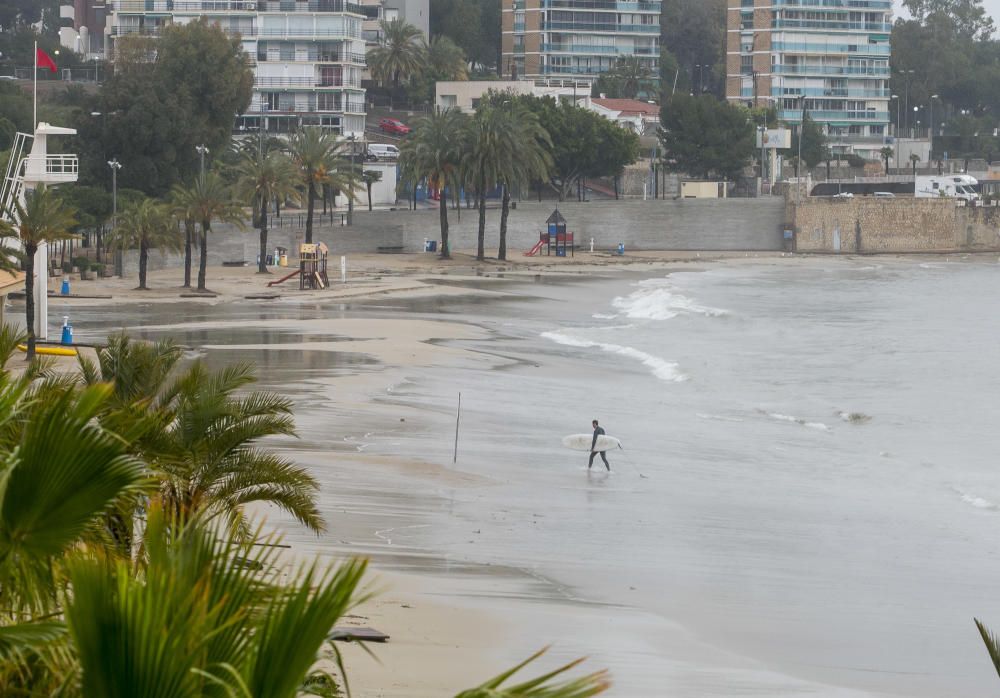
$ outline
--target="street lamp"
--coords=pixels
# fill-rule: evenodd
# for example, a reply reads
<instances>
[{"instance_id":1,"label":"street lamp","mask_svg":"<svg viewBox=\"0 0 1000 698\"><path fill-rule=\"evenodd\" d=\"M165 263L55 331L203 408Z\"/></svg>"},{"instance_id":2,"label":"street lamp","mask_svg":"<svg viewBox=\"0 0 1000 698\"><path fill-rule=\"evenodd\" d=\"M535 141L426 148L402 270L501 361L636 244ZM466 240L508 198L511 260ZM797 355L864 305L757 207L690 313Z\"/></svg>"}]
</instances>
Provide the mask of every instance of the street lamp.
<instances>
[{"instance_id":1,"label":"street lamp","mask_svg":"<svg viewBox=\"0 0 1000 698\"><path fill-rule=\"evenodd\" d=\"M107 162L107 163L112 172L113 198L112 230L116 229L117 209L117 173L122 167L121 163L115 158ZM123 277L123 256L120 251L116 250L116 266L119 277Z\"/></svg>"},{"instance_id":2,"label":"street lamp","mask_svg":"<svg viewBox=\"0 0 1000 698\"><path fill-rule=\"evenodd\" d=\"M916 70L901 70L900 73L903 76L905 85L905 107L908 121L909 119L909 98L910 80L907 75L911 76L915 74ZM906 129L908 131L909 129L909 125L907 120Z\"/></svg>"},{"instance_id":3,"label":"street lamp","mask_svg":"<svg viewBox=\"0 0 1000 698\"><path fill-rule=\"evenodd\" d=\"M935 99L939 99L939 95L935 94L930 96L928 108L929 108L930 131L931 149L933 151L934 125L934 121L933 104Z\"/></svg>"},{"instance_id":4,"label":"street lamp","mask_svg":"<svg viewBox=\"0 0 1000 698\"><path fill-rule=\"evenodd\" d=\"M911 136L912 138L916 139L919 129L917 128L919 121L914 127ZM913 106L914 121L916 121L916 116L919 111L919 106Z\"/></svg>"},{"instance_id":5,"label":"street lamp","mask_svg":"<svg viewBox=\"0 0 1000 698\"><path fill-rule=\"evenodd\" d=\"M209 148L203 144L199 144L195 149L199 153L200 159L200 164L201 176L203 179L205 172L205 155L210 152Z\"/></svg>"}]
</instances>

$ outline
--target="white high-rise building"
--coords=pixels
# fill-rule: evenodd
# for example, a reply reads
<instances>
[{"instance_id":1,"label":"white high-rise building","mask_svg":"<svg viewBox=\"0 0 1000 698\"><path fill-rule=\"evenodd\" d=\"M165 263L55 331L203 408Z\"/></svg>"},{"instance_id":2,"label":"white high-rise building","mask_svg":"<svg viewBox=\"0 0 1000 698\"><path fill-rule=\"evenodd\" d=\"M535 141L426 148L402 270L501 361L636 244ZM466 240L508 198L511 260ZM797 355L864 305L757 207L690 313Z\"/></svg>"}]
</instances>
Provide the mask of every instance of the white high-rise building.
<instances>
[{"instance_id":1,"label":"white high-rise building","mask_svg":"<svg viewBox=\"0 0 1000 698\"><path fill-rule=\"evenodd\" d=\"M233 35L238 35L254 67L255 78L253 97L249 110L236 121L237 132L256 132L260 127L270 133L288 133L302 126L319 125L346 136L362 136L365 129L365 90L360 86L365 63L365 44L362 34L363 13L359 4L345 0L113 0L110 27L113 54L114 42L130 35L158 36L168 24L184 24L203 17Z\"/></svg>"}]
</instances>

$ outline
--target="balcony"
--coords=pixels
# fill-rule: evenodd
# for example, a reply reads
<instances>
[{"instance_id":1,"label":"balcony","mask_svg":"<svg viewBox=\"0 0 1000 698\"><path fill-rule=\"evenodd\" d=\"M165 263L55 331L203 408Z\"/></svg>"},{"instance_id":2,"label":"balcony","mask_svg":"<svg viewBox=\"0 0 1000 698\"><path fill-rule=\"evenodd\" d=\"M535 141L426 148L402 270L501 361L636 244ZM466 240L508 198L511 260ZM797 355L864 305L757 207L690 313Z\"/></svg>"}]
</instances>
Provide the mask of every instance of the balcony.
<instances>
[{"instance_id":1,"label":"balcony","mask_svg":"<svg viewBox=\"0 0 1000 698\"><path fill-rule=\"evenodd\" d=\"M778 75L827 75L881 77L888 78L890 74L889 66L879 67L829 66L804 65L772 65L771 72Z\"/></svg>"},{"instance_id":2,"label":"balcony","mask_svg":"<svg viewBox=\"0 0 1000 698\"><path fill-rule=\"evenodd\" d=\"M861 10L892 10L892 0L772 0L772 4L776 7L811 8Z\"/></svg>"},{"instance_id":3,"label":"balcony","mask_svg":"<svg viewBox=\"0 0 1000 698\"><path fill-rule=\"evenodd\" d=\"M77 155L65 154L50 154L43 156L37 155L24 158L24 178L30 181L56 184L77 182L79 170L79 160Z\"/></svg>"},{"instance_id":4,"label":"balcony","mask_svg":"<svg viewBox=\"0 0 1000 698\"><path fill-rule=\"evenodd\" d=\"M626 33L659 34L660 30L659 24L629 24L607 23L572 22L549 21L542 24L542 30L551 31L589 32L598 33Z\"/></svg>"},{"instance_id":5,"label":"balcony","mask_svg":"<svg viewBox=\"0 0 1000 698\"><path fill-rule=\"evenodd\" d=\"M167 14L175 13L255 13L259 4L256 0L115 0L108 4L116 11L126 13L136 13L140 14L159 13Z\"/></svg>"},{"instance_id":6,"label":"balcony","mask_svg":"<svg viewBox=\"0 0 1000 698\"><path fill-rule=\"evenodd\" d=\"M855 56L889 57L892 49L888 43L873 43L839 44L815 43L783 42L777 41L772 43L772 51L776 52L825 55L832 54L845 54Z\"/></svg>"},{"instance_id":7,"label":"balcony","mask_svg":"<svg viewBox=\"0 0 1000 698\"><path fill-rule=\"evenodd\" d=\"M254 81L254 88L304 88L308 89L323 88L361 88L360 80L353 80L345 79L304 77L300 78L288 77L263 77L257 76Z\"/></svg>"},{"instance_id":8,"label":"balcony","mask_svg":"<svg viewBox=\"0 0 1000 698\"><path fill-rule=\"evenodd\" d=\"M647 12L660 14L662 7L662 2L618 0L543 0L542 7L548 9L595 10L625 12Z\"/></svg>"},{"instance_id":9,"label":"balcony","mask_svg":"<svg viewBox=\"0 0 1000 698\"><path fill-rule=\"evenodd\" d=\"M822 31L858 31L888 33L892 31L892 25L888 23L875 23L840 21L821 20L776 19L772 21L772 29L792 29Z\"/></svg>"},{"instance_id":10,"label":"balcony","mask_svg":"<svg viewBox=\"0 0 1000 698\"><path fill-rule=\"evenodd\" d=\"M364 16L363 8L358 4L343 0L313 0L303 1L281 0L260 0L257 5L260 12L345 12Z\"/></svg>"},{"instance_id":11,"label":"balcony","mask_svg":"<svg viewBox=\"0 0 1000 698\"><path fill-rule=\"evenodd\" d=\"M816 110L807 109L806 113L814 120L823 122L838 121L857 121L879 123L889 123L889 112L866 111ZM779 119L797 123L801 120L801 111L797 109L779 111Z\"/></svg>"},{"instance_id":12,"label":"balcony","mask_svg":"<svg viewBox=\"0 0 1000 698\"><path fill-rule=\"evenodd\" d=\"M111 27L111 36L142 36L157 37L161 35L165 27L160 25L145 26L116 25Z\"/></svg>"},{"instance_id":13,"label":"balcony","mask_svg":"<svg viewBox=\"0 0 1000 698\"><path fill-rule=\"evenodd\" d=\"M334 63L346 63L359 66L366 66L366 58L364 54L351 52L335 53L322 53L310 50L305 56L301 54L285 55L269 55L263 52L257 54L256 61L260 63Z\"/></svg>"}]
</instances>

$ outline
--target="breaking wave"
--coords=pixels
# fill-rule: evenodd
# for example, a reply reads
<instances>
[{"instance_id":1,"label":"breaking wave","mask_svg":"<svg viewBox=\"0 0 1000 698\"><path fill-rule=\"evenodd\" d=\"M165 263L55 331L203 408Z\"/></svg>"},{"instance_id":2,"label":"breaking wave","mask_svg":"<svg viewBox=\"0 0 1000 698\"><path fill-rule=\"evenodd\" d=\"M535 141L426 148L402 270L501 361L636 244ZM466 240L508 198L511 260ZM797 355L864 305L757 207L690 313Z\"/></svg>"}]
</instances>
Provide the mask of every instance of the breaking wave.
<instances>
[{"instance_id":1,"label":"breaking wave","mask_svg":"<svg viewBox=\"0 0 1000 698\"><path fill-rule=\"evenodd\" d=\"M689 298L677 292L664 280L654 279L637 283L638 289L629 295L614 299L612 305L626 316L632 319L667 320L682 314L699 315L710 317L719 317L729 315L728 311L701 305Z\"/></svg>"},{"instance_id":2,"label":"breaking wave","mask_svg":"<svg viewBox=\"0 0 1000 698\"><path fill-rule=\"evenodd\" d=\"M678 364L631 347L616 344L600 342L575 337L559 332L545 332L540 335L549 340L562 345L583 348L598 348L606 352L620 355L637 360L650 369L655 376L661 380L672 382L681 382L687 380L687 376L680 371Z\"/></svg>"},{"instance_id":3,"label":"breaking wave","mask_svg":"<svg viewBox=\"0 0 1000 698\"><path fill-rule=\"evenodd\" d=\"M829 426L821 422L811 422L799 417L777 413L768 412L761 410L764 415L773 420L794 423L809 428L821 431L828 432L833 431Z\"/></svg>"}]
</instances>

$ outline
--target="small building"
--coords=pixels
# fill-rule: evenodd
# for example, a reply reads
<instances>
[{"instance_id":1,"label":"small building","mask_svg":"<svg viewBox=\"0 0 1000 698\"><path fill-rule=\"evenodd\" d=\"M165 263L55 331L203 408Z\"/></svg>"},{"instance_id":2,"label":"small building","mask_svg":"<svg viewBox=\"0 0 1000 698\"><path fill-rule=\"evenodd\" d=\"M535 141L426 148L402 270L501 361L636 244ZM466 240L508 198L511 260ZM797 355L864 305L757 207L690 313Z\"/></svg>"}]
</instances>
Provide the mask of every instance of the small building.
<instances>
[{"instance_id":1,"label":"small building","mask_svg":"<svg viewBox=\"0 0 1000 698\"><path fill-rule=\"evenodd\" d=\"M660 123L660 107L656 104L633 99L610 99L602 98L589 98L580 105L593 111L638 135L642 135L655 132Z\"/></svg>"},{"instance_id":2,"label":"small building","mask_svg":"<svg viewBox=\"0 0 1000 698\"><path fill-rule=\"evenodd\" d=\"M727 183L714 181L684 181L681 185L681 198L688 199L723 199L727 198Z\"/></svg>"},{"instance_id":3,"label":"small building","mask_svg":"<svg viewBox=\"0 0 1000 698\"><path fill-rule=\"evenodd\" d=\"M568 79L541 79L537 80L443 81L436 83L435 91L435 105L441 109L456 108L467 114L474 112L482 98L491 90L499 92L510 92L516 95L532 95L538 97L551 97L572 102L590 98L591 86L590 82Z\"/></svg>"}]
</instances>

